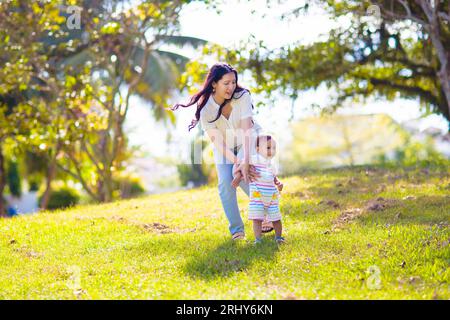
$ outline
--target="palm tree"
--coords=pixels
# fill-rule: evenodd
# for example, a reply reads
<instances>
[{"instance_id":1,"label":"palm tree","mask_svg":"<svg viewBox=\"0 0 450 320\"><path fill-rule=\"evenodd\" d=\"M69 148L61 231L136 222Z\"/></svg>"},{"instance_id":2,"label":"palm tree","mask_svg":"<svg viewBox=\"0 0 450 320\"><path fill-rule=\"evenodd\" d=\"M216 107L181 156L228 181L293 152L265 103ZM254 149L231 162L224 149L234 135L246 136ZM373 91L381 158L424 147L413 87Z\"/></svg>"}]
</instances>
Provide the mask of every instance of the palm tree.
<instances>
[{"instance_id":1,"label":"palm tree","mask_svg":"<svg viewBox=\"0 0 450 320\"><path fill-rule=\"evenodd\" d=\"M80 40L81 50L56 62L59 68L65 69L68 65L75 69L82 67L90 60L93 65L92 72L99 74L103 83L111 87L112 95L100 104L108 111L108 128L100 132L98 139L80 141L81 147L89 156L89 160L93 163L99 178L95 187L89 187L79 170L71 171L68 167L58 166L63 170L82 182L90 195L95 195L95 199L101 201L108 201L112 200L113 176L113 169L120 167L120 160L126 149L126 139L123 132L123 127L129 108L131 95L137 95L149 103L157 120L174 120L172 113L166 111L168 98L177 90L180 77L189 58L172 51L160 49L165 46L184 48L188 46L195 48L205 44L205 40L196 38L171 34L163 29L158 31L146 26L147 19L143 19L140 23L133 24L125 13L116 20L124 28L123 32L110 33L106 32L91 42L82 40L90 37L86 30L71 33L75 38L70 40ZM70 165L75 167L79 166L79 161L72 158ZM107 25L114 25L109 21L97 28L101 30ZM148 36L151 31L157 33L150 37ZM106 56L99 58L99 52Z\"/></svg>"}]
</instances>

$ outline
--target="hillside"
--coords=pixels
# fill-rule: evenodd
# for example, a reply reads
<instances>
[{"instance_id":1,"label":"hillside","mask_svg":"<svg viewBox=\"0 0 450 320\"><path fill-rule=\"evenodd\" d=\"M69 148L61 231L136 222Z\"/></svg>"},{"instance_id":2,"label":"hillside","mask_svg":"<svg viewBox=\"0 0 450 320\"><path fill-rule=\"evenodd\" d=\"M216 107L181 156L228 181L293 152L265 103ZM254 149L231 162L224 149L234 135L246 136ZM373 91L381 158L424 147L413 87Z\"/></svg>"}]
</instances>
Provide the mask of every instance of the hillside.
<instances>
[{"instance_id":1,"label":"hillside","mask_svg":"<svg viewBox=\"0 0 450 320\"><path fill-rule=\"evenodd\" d=\"M310 299L449 299L450 257L450 174L448 169L396 170L355 168L311 172L283 179L285 186L281 202L287 244L277 247L272 240L273 234L266 235L261 246L254 247L250 223L246 219L246 196L239 190L240 205L246 222L247 240L236 243L231 242L216 188L212 187L159 195L101 205L82 206L56 212L49 212L0 220L0 299Z\"/></svg>"}]
</instances>

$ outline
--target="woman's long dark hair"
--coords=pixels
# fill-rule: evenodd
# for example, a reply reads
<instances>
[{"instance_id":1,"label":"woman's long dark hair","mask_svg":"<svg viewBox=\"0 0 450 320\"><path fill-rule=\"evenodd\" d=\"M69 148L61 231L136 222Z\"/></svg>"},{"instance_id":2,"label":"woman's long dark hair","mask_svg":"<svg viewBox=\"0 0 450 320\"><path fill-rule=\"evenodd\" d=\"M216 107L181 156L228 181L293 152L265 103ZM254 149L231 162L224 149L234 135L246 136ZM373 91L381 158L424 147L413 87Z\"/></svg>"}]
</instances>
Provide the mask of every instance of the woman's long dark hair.
<instances>
[{"instance_id":1,"label":"woman's long dark hair","mask_svg":"<svg viewBox=\"0 0 450 320\"><path fill-rule=\"evenodd\" d=\"M235 93L239 92L243 92L238 98L240 98L248 89L239 86L238 81L238 74L236 70L228 64L224 63L218 63L213 65L209 71L205 81L202 89L191 97L190 101L186 105L182 104L176 104L171 110L175 110L181 107L189 107L197 103L197 109L195 113L195 118L188 127L189 131L196 126L200 119L200 115L201 111L206 104L211 95L213 91L213 82L217 82L226 74L232 72L235 74L236 82L236 87L230 99L226 99L220 106L216 118L212 121L209 122L214 122L220 118L223 107L233 98Z\"/></svg>"}]
</instances>

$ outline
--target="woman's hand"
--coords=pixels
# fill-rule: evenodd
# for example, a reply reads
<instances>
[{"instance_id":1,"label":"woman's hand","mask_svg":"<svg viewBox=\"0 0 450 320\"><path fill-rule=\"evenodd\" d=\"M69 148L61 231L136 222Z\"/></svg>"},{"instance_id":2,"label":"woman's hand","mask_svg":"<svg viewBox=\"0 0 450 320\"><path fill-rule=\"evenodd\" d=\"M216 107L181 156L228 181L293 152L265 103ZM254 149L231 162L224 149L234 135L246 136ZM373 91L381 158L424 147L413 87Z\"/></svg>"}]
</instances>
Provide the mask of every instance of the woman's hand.
<instances>
[{"instance_id":1,"label":"woman's hand","mask_svg":"<svg viewBox=\"0 0 450 320\"><path fill-rule=\"evenodd\" d=\"M257 180L260 175L257 172L254 166L252 165L250 165L249 172L249 178L251 182L253 182Z\"/></svg>"},{"instance_id":2,"label":"woman's hand","mask_svg":"<svg viewBox=\"0 0 450 320\"><path fill-rule=\"evenodd\" d=\"M240 171L245 182L245 183L249 183L249 176L250 166L248 162L242 161L244 162L240 162L238 166L238 170Z\"/></svg>"},{"instance_id":3,"label":"woman's hand","mask_svg":"<svg viewBox=\"0 0 450 320\"><path fill-rule=\"evenodd\" d=\"M254 166L249 164L245 164L245 163L242 159L238 159L237 162L237 164L235 172L240 171L241 171L243 177L245 182L248 183L248 181L252 182L256 180L259 176ZM245 171L247 174L247 179L249 180L245 180L245 174L243 170L243 169L247 171Z\"/></svg>"}]
</instances>

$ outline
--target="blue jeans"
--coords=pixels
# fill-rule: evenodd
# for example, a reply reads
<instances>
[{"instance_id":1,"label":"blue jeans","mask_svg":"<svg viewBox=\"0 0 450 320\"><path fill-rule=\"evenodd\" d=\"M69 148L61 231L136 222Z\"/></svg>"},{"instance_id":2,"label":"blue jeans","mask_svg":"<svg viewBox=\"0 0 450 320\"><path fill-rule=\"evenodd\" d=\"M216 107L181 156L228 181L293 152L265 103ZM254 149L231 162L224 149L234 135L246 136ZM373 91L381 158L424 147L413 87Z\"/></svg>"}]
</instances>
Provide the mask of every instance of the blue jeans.
<instances>
[{"instance_id":1,"label":"blue jeans","mask_svg":"<svg viewBox=\"0 0 450 320\"><path fill-rule=\"evenodd\" d=\"M244 232L244 224L239 211L237 200L236 189L230 185L233 179L233 163L230 163L218 150L214 149L214 156L218 178L218 186L219 194L222 204L224 210L229 223L229 230L232 235L238 232ZM245 193L249 196L249 184L241 180L240 186ZM233 150L236 155L238 150Z\"/></svg>"},{"instance_id":2,"label":"blue jeans","mask_svg":"<svg viewBox=\"0 0 450 320\"><path fill-rule=\"evenodd\" d=\"M244 232L244 223L242 220L237 201L236 193L237 189L233 188L230 181L233 181L233 164L228 160L215 148L213 148L214 152L214 156L219 184L219 191L220 201L222 202L222 206L229 223L228 228L232 234L239 232ZM249 185L242 179L242 180L239 186L249 197ZM235 149L233 151L235 155L239 152Z\"/></svg>"}]
</instances>

